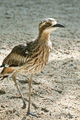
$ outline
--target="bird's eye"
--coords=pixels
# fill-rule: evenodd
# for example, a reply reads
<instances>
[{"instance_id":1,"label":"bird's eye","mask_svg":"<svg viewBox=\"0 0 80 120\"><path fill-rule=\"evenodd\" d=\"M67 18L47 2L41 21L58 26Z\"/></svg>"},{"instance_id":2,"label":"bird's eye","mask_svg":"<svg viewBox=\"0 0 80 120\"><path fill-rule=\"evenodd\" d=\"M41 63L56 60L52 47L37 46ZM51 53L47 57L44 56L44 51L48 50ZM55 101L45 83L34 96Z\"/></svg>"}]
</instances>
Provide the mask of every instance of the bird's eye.
<instances>
[{"instance_id":1,"label":"bird's eye","mask_svg":"<svg viewBox=\"0 0 80 120\"><path fill-rule=\"evenodd\" d=\"M52 25L50 23L46 23L47 28L48 27Z\"/></svg>"}]
</instances>

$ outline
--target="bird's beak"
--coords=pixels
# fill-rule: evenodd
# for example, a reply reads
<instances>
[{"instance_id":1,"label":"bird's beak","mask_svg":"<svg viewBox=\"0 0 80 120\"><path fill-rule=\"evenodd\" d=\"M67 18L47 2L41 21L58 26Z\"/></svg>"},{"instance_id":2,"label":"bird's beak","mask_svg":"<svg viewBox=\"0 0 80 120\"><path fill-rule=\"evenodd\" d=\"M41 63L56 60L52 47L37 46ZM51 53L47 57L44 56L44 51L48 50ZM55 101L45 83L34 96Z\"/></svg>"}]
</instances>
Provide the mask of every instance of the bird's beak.
<instances>
[{"instance_id":1,"label":"bird's beak","mask_svg":"<svg viewBox=\"0 0 80 120\"><path fill-rule=\"evenodd\" d=\"M66 27L60 24L56 24L51 27Z\"/></svg>"}]
</instances>

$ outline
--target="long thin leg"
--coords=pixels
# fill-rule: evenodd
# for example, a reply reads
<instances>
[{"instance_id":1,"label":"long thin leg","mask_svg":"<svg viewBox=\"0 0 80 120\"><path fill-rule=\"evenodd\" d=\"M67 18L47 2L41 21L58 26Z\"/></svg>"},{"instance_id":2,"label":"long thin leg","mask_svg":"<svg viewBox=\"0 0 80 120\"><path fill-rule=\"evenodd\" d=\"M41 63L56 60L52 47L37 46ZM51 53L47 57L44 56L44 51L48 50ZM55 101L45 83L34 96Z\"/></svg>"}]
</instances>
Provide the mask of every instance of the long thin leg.
<instances>
[{"instance_id":1,"label":"long thin leg","mask_svg":"<svg viewBox=\"0 0 80 120\"><path fill-rule=\"evenodd\" d=\"M19 72L17 71L15 71L12 76L12 78L18 91L22 99L23 103L23 107L21 108L25 109L26 108L26 104L24 99L21 93L19 88L18 87L16 80L16 78L15 78L17 73Z\"/></svg>"},{"instance_id":2,"label":"long thin leg","mask_svg":"<svg viewBox=\"0 0 80 120\"><path fill-rule=\"evenodd\" d=\"M31 114L30 113L30 106L31 94L31 84L33 76L33 75L32 73L29 81L29 97L28 108L27 115Z\"/></svg>"}]
</instances>

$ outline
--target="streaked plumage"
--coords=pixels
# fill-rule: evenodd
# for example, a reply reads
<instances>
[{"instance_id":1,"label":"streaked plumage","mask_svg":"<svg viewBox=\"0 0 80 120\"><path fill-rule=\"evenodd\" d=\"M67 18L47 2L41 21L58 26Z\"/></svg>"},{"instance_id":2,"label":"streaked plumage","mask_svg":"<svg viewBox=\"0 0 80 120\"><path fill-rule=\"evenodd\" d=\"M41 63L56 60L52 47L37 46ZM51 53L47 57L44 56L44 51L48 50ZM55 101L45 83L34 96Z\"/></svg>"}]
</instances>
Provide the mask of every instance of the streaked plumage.
<instances>
[{"instance_id":1,"label":"streaked plumage","mask_svg":"<svg viewBox=\"0 0 80 120\"><path fill-rule=\"evenodd\" d=\"M48 60L50 49L51 49L49 45L45 43L43 42L45 41L42 41L43 43L40 42L36 40L36 41L28 43L28 45L27 43L25 47L25 45L21 45L15 46L9 55L3 60L3 64L7 65L11 68L14 67L12 68L17 69L19 65L20 69L19 72L24 73L22 74L27 73L37 73L41 71L44 67L46 64ZM24 69L20 68L24 66Z\"/></svg>"},{"instance_id":2,"label":"streaked plumage","mask_svg":"<svg viewBox=\"0 0 80 120\"><path fill-rule=\"evenodd\" d=\"M4 76L9 74L13 72L14 71L13 75L12 76L12 77L19 92L22 98L24 105L25 108L25 103L20 91L17 85L15 77L18 72L24 74L31 74L31 78L29 82L29 97L28 112L27 112L29 115L30 111L30 101L31 87L31 83L33 74L36 73L41 72L45 66L48 61L50 51L52 47L52 44L50 40L50 33L58 27L65 27L61 25L56 23L55 19L51 18L49 18L43 21L39 24L39 35L35 41L27 43L23 45L19 45L14 47L8 56L4 59L2 65L3 63L2 67L4 64L4 69L2 70L1 75Z\"/></svg>"}]
</instances>

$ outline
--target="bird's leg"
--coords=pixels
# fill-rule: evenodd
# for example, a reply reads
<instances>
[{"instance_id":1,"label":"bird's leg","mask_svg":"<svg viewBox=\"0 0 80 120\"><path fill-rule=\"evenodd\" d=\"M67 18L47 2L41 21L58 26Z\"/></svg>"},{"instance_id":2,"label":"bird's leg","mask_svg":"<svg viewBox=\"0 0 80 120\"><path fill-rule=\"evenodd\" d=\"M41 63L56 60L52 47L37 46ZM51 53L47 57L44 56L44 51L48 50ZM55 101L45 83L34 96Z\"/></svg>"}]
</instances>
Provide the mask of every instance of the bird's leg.
<instances>
[{"instance_id":1,"label":"bird's leg","mask_svg":"<svg viewBox=\"0 0 80 120\"><path fill-rule=\"evenodd\" d=\"M30 112L30 106L31 94L31 84L33 76L33 75L32 73L29 81L29 99L28 106L27 115L31 115L34 116L38 118L39 117L35 114Z\"/></svg>"},{"instance_id":2,"label":"bird's leg","mask_svg":"<svg viewBox=\"0 0 80 120\"><path fill-rule=\"evenodd\" d=\"M27 115L31 114L30 113L30 106L31 94L31 84L33 76L33 75L32 73L29 81L29 97L28 108Z\"/></svg>"},{"instance_id":3,"label":"bird's leg","mask_svg":"<svg viewBox=\"0 0 80 120\"><path fill-rule=\"evenodd\" d=\"M19 72L17 71L16 71L12 74L12 78L18 91L22 99L23 103L23 107L21 108L25 109L26 108L26 104L24 99L21 93L19 88L18 87L16 80L16 78L15 78L17 73Z\"/></svg>"}]
</instances>

